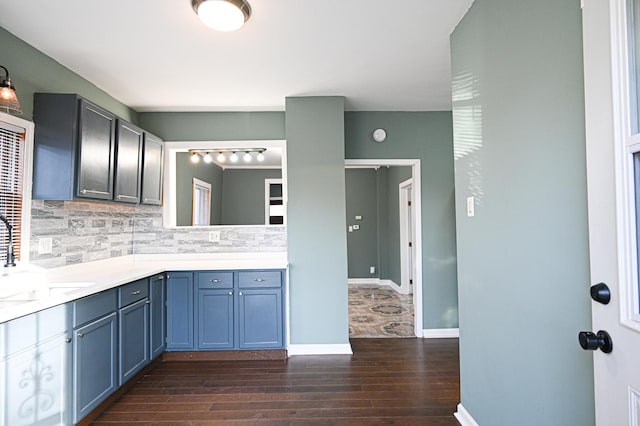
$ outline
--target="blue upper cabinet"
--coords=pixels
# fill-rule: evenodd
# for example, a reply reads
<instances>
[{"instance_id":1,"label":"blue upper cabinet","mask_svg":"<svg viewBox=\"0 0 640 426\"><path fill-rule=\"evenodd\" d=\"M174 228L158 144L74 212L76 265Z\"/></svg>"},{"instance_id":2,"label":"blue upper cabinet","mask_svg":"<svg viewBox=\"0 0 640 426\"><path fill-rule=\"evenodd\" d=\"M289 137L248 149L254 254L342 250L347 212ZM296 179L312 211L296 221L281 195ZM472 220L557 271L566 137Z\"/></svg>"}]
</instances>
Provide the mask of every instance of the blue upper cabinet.
<instances>
[{"instance_id":1,"label":"blue upper cabinet","mask_svg":"<svg viewBox=\"0 0 640 426\"><path fill-rule=\"evenodd\" d=\"M34 120L35 124L33 194L35 199L64 200L83 198L109 200L113 199L113 186L116 118L113 114L94 104L73 94L55 94L35 93L34 98Z\"/></svg>"},{"instance_id":2,"label":"blue upper cabinet","mask_svg":"<svg viewBox=\"0 0 640 426\"><path fill-rule=\"evenodd\" d=\"M132 124L118 118L117 124L114 184L114 201L136 204L140 202L141 180L141 171L143 140L143 130Z\"/></svg>"},{"instance_id":3,"label":"blue upper cabinet","mask_svg":"<svg viewBox=\"0 0 640 426\"><path fill-rule=\"evenodd\" d=\"M142 183L141 204L162 205L163 172L163 160L164 144L161 139L145 131L144 138L142 164Z\"/></svg>"},{"instance_id":4,"label":"blue upper cabinet","mask_svg":"<svg viewBox=\"0 0 640 426\"><path fill-rule=\"evenodd\" d=\"M169 272L167 280L167 350L191 350L195 349L194 340L194 297L193 272Z\"/></svg>"}]
</instances>

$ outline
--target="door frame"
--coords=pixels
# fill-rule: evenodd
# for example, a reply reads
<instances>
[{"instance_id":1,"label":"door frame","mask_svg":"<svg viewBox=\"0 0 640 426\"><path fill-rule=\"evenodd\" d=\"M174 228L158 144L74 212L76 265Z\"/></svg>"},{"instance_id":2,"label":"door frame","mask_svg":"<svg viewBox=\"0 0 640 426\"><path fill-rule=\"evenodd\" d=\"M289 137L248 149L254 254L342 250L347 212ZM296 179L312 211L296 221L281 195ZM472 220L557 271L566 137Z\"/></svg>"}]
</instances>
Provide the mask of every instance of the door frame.
<instances>
[{"instance_id":1,"label":"door frame","mask_svg":"<svg viewBox=\"0 0 640 426\"><path fill-rule=\"evenodd\" d=\"M415 274L414 281L413 301L414 305L414 334L420 338L424 337L423 328L423 305L422 290L423 286L422 259L422 233L421 190L421 182L420 159L345 159L345 167L369 167L392 166L408 166L412 168L413 191L414 215L414 220L415 248L414 253L416 261L414 267Z\"/></svg>"},{"instance_id":2,"label":"door frame","mask_svg":"<svg viewBox=\"0 0 640 426\"><path fill-rule=\"evenodd\" d=\"M413 270L415 263L415 250L409 250L409 244L416 240L415 229L415 219L413 211L408 205L409 201L413 204L414 193L413 192L413 178L404 181L399 184L399 201L400 235L401 271L401 280L399 292L403 294L412 294L412 284L410 281L415 274ZM412 249L414 248L412 243Z\"/></svg>"}]
</instances>

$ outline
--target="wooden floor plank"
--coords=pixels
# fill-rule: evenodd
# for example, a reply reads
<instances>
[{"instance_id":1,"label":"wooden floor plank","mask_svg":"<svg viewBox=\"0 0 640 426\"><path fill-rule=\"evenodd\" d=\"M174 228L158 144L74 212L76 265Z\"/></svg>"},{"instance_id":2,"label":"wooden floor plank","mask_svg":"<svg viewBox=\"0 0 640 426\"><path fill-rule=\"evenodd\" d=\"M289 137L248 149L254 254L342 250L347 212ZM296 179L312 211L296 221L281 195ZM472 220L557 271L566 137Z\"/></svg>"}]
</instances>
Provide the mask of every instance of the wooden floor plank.
<instances>
[{"instance_id":1,"label":"wooden floor plank","mask_svg":"<svg viewBox=\"0 0 640 426\"><path fill-rule=\"evenodd\" d=\"M264 360L250 361L166 361L161 363L100 416L93 425L262 425L416 425L457 426L453 413L459 400L459 360L457 339L386 339L351 339L354 355L314 356L292 357L285 362Z\"/></svg>"}]
</instances>

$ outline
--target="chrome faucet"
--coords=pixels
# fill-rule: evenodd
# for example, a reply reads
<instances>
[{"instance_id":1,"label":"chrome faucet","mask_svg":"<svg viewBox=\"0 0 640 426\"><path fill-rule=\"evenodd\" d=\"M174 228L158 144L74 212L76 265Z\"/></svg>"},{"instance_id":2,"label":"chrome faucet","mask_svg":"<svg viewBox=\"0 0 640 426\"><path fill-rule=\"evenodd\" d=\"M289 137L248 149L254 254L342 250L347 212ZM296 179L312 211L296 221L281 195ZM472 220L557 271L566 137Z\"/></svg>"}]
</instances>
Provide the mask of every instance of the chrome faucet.
<instances>
[{"instance_id":1,"label":"chrome faucet","mask_svg":"<svg viewBox=\"0 0 640 426\"><path fill-rule=\"evenodd\" d=\"M2 215L0 215L0 219L6 226L8 233L8 244L7 248L6 261L3 267L16 267L15 258L13 243L12 231L13 227L6 218Z\"/></svg>"}]
</instances>

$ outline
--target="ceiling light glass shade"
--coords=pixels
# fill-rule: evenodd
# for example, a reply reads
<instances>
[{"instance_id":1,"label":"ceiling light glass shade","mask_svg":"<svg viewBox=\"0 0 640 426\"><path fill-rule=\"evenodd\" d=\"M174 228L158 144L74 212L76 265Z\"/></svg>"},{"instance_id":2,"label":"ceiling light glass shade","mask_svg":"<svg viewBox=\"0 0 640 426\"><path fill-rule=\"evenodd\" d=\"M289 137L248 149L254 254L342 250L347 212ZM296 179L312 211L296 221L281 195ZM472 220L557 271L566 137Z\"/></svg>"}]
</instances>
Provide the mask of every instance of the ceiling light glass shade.
<instances>
[{"instance_id":1,"label":"ceiling light glass shade","mask_svg":"<svg viewBox=\"0 0 640 426\"><path fill-rule=\"evenodd\" d=\"M221 162L225 162L226 159L223 153L221 152L220 152L217 157L217 161L223 163Z\"/></svg>"},{"instance_id":2,"label":"ceiling light glass shade","mask_svg":"<svg viewBox=\"0 0 640 426\"><path fill-rule=\"evenodd\" d=\"M246 152L243 158L245 162L251 162L252 158L250 153L248 152Z\"/></svg>"},{"instance_id":3,"label":"ceiling light glass shade","mask_svg":"<svg viewBox=\"0 0 640 426\"><path fill-rule=\"evenodd\" d=\"M234 151L230 157L230 161L235 163L236 162L238 161L238 156Z\"/></svg>"},{"instance_id":4,"label":"ceiling light glass shade","mask_svg":"<svg viewBox=\"0 0 640 426\"><path fill-rule=\"evenodd\" d=\"M5 67L1 66L0 67L5 71L6 75L5 77L0 77L0 110L9 113L20 115L22 112L20 104L15 91L15 88L10 80L8 71Z\"/></svg>"},{"instance_id":5,"label":"ceiling light glass shade","mask_svg":"<svg viewBox=\"0 0 640 426\"><path fill-rule=\"evenodd\" d=\"M193 153L190 158L191 162L194 163L199 163L200 159L200 158L199 154L195 153Z\"/></svg>"},{"instance_id":6,"label":"ceiling light glass shade","mask_svg":"<svg viewBox=\"0 0 640 426\"><path fill-rule=\"evenodd\" d=\"M206 153L204 157L203 158L205 163L211 163L213 160L213 158L210 153Z\"/></svg>"},{"instance_id":7,"label":"ceiling light glass shade","mask_svg":"<svg viewBox=\"0 0 640 426\"><path fill-rule=\"evenodd\" d=\"M257 157L256 157L259 162L261 162L265 160L264 154L261 152L259 153L258 153Z\"/></svg>"},{"instance_id":8,"label":"ceiling light glass shade","mask_svg":"<svg viewBox=\"0 0 640 426\"><path fill-rule=\"evenodd\" d=\"M228 32L236 30L242 27L244 23L248 20L251 14L251 8L248 2L244 0L192 0L192 6L202 22L209 27L215 30Z\"/></svg>"}]
</instances>

